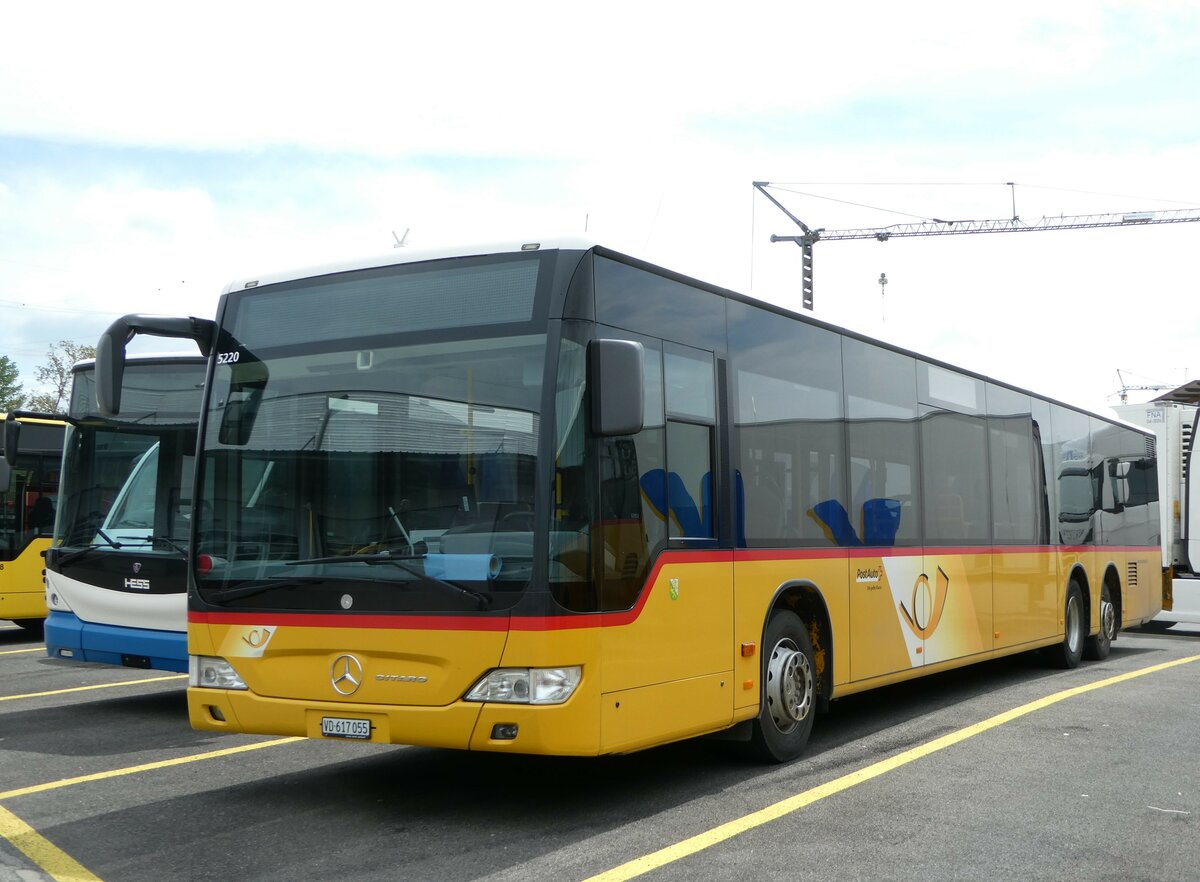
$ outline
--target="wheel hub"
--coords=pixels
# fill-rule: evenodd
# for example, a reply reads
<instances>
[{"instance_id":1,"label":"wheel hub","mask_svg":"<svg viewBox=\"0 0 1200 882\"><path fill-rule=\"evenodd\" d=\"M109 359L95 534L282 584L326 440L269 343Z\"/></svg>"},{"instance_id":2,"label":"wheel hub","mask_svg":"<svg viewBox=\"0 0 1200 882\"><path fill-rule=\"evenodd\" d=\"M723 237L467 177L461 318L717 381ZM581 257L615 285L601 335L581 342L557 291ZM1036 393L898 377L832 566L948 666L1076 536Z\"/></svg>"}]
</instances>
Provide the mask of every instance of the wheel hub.
<instances>
[{"instance_id":1,"label":"wheel hub","mask_svg":"<svg viewBox=\"0 0 1200 882\"><path fill-rule=\"evenodd\" d=\"M1115 606L1111 601L1103 600L1101 606L1101 627L1102 633L1110 639L1116 636L1116 629Z\"/></svg>"},{"instance_id":2,"label":"wheel hub","mask_svg":"<svg viewBox=\"0 0 1200 882\"><path fill-rule=\"evenodd\" d=\"M808 658L792 640L785 638L777 643L772 652L767 670L766 698L771 716L780 731L786 733L806 718L812 709L814 686L812 669Z\"/></svg>"}]
</instances>

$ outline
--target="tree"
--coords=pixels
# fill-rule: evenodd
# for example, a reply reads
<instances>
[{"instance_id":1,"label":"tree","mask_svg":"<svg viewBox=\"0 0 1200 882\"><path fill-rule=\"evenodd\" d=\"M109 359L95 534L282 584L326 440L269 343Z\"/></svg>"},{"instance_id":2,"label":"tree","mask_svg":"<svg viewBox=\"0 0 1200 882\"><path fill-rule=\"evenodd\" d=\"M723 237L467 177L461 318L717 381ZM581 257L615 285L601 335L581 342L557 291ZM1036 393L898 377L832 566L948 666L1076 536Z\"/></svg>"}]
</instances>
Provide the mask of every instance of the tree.
<instances>
[{"instance_id":1,"label":"tree","mask_svg":"<svg viewBox=\"0 0 1200 882\"><path fill-rule=\"evenodd\" d=\"M94 358L96 351L94 346L84 345L64 340L50 347L47 353L47 362L36 369L36 380L44 386L42 391L30 397L27 405L27 409L48 413L56 413L67 408L69 398L73 364L82 359Z\"/></svg>"},{"instance_id":2,"label":"tree","mask_svg":"<svg viewBox=\"0 0 1200 882\"><path fill-rule=\"evenodd\" d=\"M15 363L7 356L0 356L0 411L6 412L20 408L24 402L23 387L18 383L19 372Z\"/></svg>"}]
</instances>

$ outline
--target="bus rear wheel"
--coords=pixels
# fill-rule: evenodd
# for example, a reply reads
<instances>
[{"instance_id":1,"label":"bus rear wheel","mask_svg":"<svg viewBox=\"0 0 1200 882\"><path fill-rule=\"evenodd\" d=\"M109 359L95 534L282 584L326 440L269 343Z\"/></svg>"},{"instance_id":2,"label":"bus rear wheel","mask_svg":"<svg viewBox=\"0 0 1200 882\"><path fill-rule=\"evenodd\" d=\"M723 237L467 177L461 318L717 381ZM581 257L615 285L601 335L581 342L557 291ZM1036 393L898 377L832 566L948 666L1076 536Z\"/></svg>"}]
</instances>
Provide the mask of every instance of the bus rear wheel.
<instances>
[{"instance_id":1,"label":"bus rear wheel","mask_svg":"<svg viewBox=\"0 0 1200 882\"><path fill-rule=\"evenodd\" d=\"M1051 657L1056 665L1065 669L1075 668L1081 660L1085 641L1086 629L1083 608L1082 591L1077 581L1072 579L1069 583L1064 606L1064 636L1062 642L1051 649Z\"/></svg>"},{"instance_id":2,"label":"bus rear wheel","mask_svg":"<svg viewBox=\"0 0 1200 882\"><path fill-rule=\"evenodd\" d=\"M1117 615L1116 608L1111 599L1109 587L1105 584L1102 590L1100 613L1100 625L1098 634L1087 638L1085 649L1085 657L1091 660L1103 660L1109 656L1112 642L1116 638L1117 630Z\"/></svg>"},{"instance_id":3,"label":"bus rear wheel","mask_svg":"<svg viewBox=\"0 0 1200 882\"><path fill-rule=\"evenodd\" d=\"M814 655L811 640L801 619L790 610L778 610L770 616L764 636L761 675L762 684L760 714L753 724L750 746L755 756L767 762L782 763L794 759L803 752L811 732L817 702Z\"/></svg>"}]
</instances>

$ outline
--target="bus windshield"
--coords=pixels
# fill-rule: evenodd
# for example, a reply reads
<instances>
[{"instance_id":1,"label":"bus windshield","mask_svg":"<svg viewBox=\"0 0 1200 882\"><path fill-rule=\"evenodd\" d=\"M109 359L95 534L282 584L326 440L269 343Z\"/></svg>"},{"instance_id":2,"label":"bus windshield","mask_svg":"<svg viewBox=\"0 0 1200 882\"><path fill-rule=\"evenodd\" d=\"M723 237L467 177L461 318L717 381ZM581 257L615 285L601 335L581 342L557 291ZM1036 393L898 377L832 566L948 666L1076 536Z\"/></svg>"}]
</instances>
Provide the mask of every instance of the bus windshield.
<instances>
[{"instance_id":1,"label":"bus windshield","mask_svg":"<svg viewBox=\"0 0 1200 882\"><path fill-rule=\"evenodd\" d=\"M405 276L329 280L316 289L275 298L269 287L250 294L227 311L207 406L195 568L199 594L209 603L236 607L359 612L483 612L511 608L529 583L533 564L534 484L546 335L530 320L538 263L504 261L509 290L490 297L488 267L457 268L417 279L418 297ZM297 313L297 296L339 303L338 313L320 327L280 334L279 326ZM464 291L483 303L508 295L510 306L490 304L484 316L464 299Z\"/></svg>"},{"instance_id":2,"label":"bus windshield","mask_svg":"<svg viewBox=\"0 0 1200 882\"><path fill-rule=\"evenodd\" d=\"M93 547L107 552L121 548L180 553L188 539L195 442L205 364L200 358L176 359L171 364L164 360L129 361L124 376L125 405L119 418L109 419L96 415L95 376L90 364L75 369L64 457L62 506L55 534L61 548Z\"/></svg>"},{"instance_id":3,"label":"bus windshield","mask_svg":"<svg viewBox=\"0 0 1200 882\"><path fill-rule=\"evenodd\" d=\"M53 533L57 498L63 427L26 421L23 425L20 450L15 467L9 470L8 485L0 485L0 561L13 561L36 537L49 538Z\"/></svg>"}]
</instances>

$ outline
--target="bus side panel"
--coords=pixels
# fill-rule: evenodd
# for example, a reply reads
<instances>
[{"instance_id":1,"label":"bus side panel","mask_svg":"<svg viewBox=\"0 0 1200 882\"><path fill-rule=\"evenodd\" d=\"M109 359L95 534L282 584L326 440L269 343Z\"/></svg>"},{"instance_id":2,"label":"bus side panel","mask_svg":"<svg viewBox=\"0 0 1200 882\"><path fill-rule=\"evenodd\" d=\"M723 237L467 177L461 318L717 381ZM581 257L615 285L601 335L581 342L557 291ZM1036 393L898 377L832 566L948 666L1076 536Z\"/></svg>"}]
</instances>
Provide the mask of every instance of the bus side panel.
<instances>
[{"instance_id":1,"label":"bus side panel","mask_svg":"<svg viewBox=\"0 0 1200 882\"><path fill-rule=\"evenodd\" d=\"M1154 548L1130 548L1112 552L1111 559L1116 566L1122 594L1121 625L1134 624L1151 619L1162 611L1161 550Z\"/></svg>"},{"instance_id":2,"label":"bus side panel","mask_svg":"<svg viewBox=\"0 0 1200 882\"><path fill-rule=\"evenodd\" d=\"M729 673L708 675L602 695L600 730L602 751L608 753L632 751L717 730L730 724L732 720L730 701L735 688Z\"/></svg>"},{"instance_id":3,"label":"bus side panel","mask_svg":"<svg viewBox=\"0 0 1200 882\"><path fill-rule=\"evenodd\" d=\"M15 560L0 562L0 619L20 619L45 618L47 614L43 576L44 562L43 553L51 546L50 538L38 538L29 543Z\"/></svg>"},{"instance_id":4,"label":"bus side panel","mask_svg":"<svg viewBox=\"0 0 1200 882\"><path fill-rule=\"evenodd\" d=\"M993 582L995 645L997 649L1025 644L1054 636L1058 630L1058 621L1061 616L1059 578L1055 556L1043 548L1035 549L997 547L993 560Z\"/></svg>"},{"instance_id":5,"label":"bus side panel","mask_svg":"<svg viewBox=\"0 0 1200 882\"><path fill-rule=\"evenodd\" d=\"M925 555L923 577L914 585L910 607L906 607L912 614L912 621L903 609L901 617L903 627L915 635L924 636L924 664L930 665L991 651L995 640L993 625L993 572L990 550L979 553L941 553Z\"/></svg>"},{"instance_id":6,"label":"bus side panel","mask_svg":"<svg viewBox=\"0 0 1200 882\"><path fill-rule=\"evenodd\" d=\"M851 681L863 680L923 666L924 638L918 631L927 624L928 593L922 583L924 560L920 549L908 549L883 557L855 556L851 562L850 585L850 630L848 636ZM907 615L915 624L907 624Z\"/></svg>"},{"instance_id":7,"label":"bus side panel","mask_svg":"<svg viewBox=\"0 0 1200 882\"><path fill-rule=\"evenodd\" d=\"M604 752L683 737L728 726L733 720L733 553L711 552L697 555L677 554L658 568L640 610L606 615L601 642L605 663L600 673L602 704L606 712L620 700L617 694L653 686L654 700L625 702L627 712L602 719L602 748Z\"/></svg>"}]
</instances>

